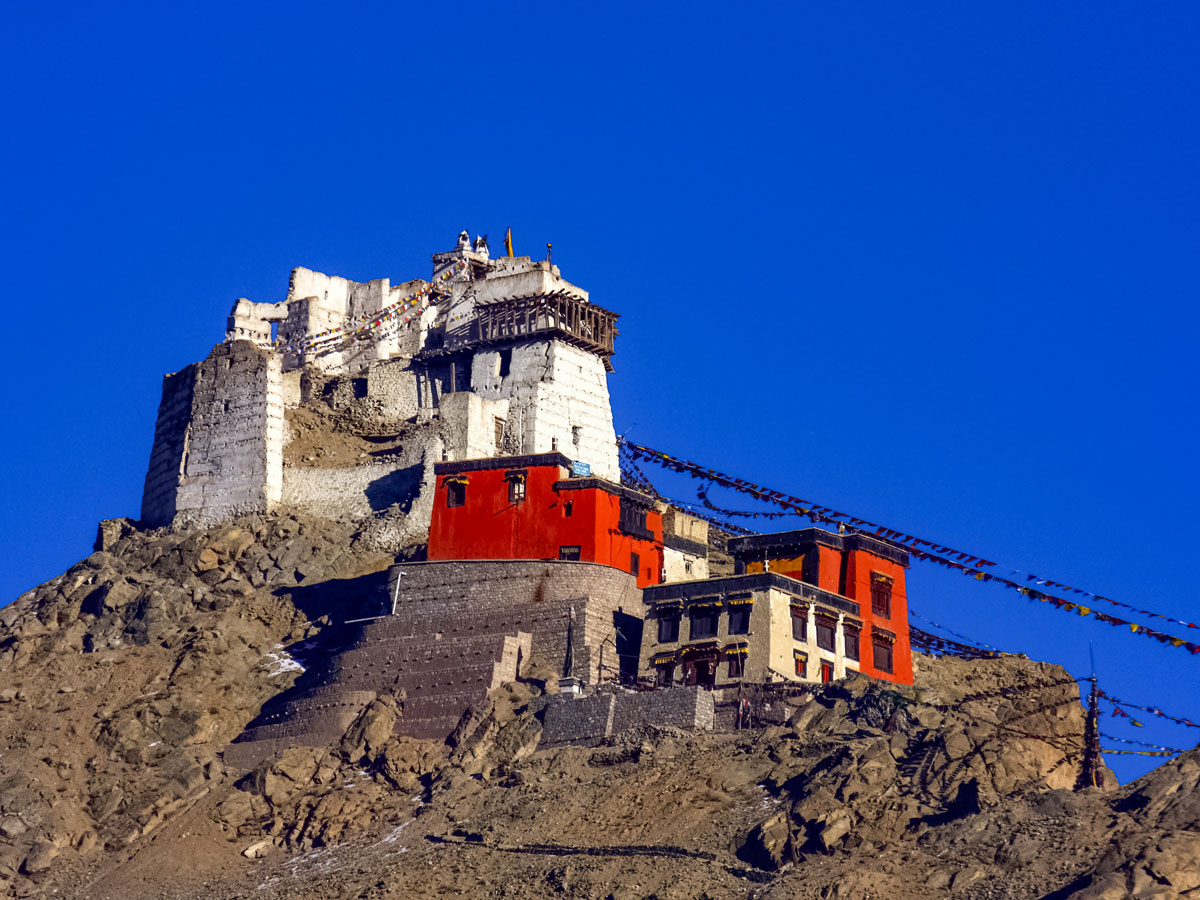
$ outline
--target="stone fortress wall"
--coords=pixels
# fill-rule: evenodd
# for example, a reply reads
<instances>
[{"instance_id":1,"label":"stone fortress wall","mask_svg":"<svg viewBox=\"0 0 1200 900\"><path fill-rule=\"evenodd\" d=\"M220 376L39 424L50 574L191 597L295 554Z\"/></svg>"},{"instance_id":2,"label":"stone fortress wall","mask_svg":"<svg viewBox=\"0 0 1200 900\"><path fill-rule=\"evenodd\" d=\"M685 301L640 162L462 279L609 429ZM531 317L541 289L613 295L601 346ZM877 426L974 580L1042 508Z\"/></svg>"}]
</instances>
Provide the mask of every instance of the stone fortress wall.
<instances>
[{"instance_id":1,"label":"stone fortress wall","mask_svg":"<svg viewBox=\"0 0 1200 900\"><path fill-rule=\"evenodd\" d=\"M377 516L386 511L413 520L390 531L399 541L418 539L428 524L433 462L557 450L591 465L594 475L620 481L604 358L551 334L516 336L500 345L474 346L472 323L478 310L508 299L553 294L587 302L587 292L564 280L556 266L524 257L489 259L486 250L472 250L461 241L458 250L434 255L434 281L414 280L393 286L388 278L360 283L299 267L292 272L287 299L275 304L239 299L231 310L225 340L205 360L166 377L143 498L142 520L150 526L210 524L247 512L265 512L284 506L332 518ZM289 438L285 411L324 401L365 432L406 432L405 452L354 464L301 466L284 463ZM419 307L403 312L412 322L397 320L348 343L298 354L278 351L330 330L349 326L423 290ZM320 381L327 391L317 398L309 388Z\"/></svg>"},{"instance_id":2,"label":"stone fortress wall","mask_svg":"<svg viewBox=\"0 0 1200 900\"><path fill-rule=\"evenodd\" d=\"M217 345L207 359L166 378L155 431L155 442L144 490L142 520L148 524L210 524L239 516L266 512L279 502L283 489L283 452L285 437L282 370L278 356L245 340Z\"/></svg>"}]
</instances>

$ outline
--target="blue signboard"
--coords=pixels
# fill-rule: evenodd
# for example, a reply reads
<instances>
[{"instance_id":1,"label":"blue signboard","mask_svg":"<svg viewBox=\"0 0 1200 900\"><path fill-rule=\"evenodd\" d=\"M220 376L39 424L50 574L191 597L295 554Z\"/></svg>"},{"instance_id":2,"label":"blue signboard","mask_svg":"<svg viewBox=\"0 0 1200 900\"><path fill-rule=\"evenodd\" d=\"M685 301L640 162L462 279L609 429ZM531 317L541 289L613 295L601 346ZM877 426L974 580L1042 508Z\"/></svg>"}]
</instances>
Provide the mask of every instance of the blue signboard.
<instances>
[{"instance_id":1,"label":"blue signboard","mask_svg":"<svg viewBox=\"0 0 1200 900\"><path fill-rule=\"evenodd\" d=\"M590 464L580 461L572 461L571 466L571 472L573 476L584 477L590 476L591 472Z\"/></svg>"}]
</instances>

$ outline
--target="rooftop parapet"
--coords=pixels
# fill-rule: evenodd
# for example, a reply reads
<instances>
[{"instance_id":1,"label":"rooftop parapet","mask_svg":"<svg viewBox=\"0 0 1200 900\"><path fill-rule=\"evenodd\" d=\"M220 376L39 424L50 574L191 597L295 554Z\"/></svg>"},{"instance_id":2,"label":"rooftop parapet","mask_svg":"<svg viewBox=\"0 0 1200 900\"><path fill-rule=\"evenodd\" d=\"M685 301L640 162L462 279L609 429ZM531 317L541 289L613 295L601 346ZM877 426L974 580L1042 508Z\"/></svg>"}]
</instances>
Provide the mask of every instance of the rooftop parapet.
<instances>
[{"instance_id":1,"label":"rooftop parapet","mask_svg":"<svg viewBox=\"0 0 1200 900\"><path fill-rule=\"evenodd\" d=\"M740 593L776 589L792 595L806 602L812 602L856 616L861 616L861 607L856 601L774 572L764 572L650 586L643 589L643 602L648 605L677 601L685 604L695 600L731 593Z\"/></svg>"},{"instance_id":2,"label":"rooftop parapet","mask_svg":"<svg viewBox=\"0 0 1200 900\"><path fill-rule=\"evenodd\" d=\"M842 535L814 527L784 532L752 535L729 539L728 552L740 561L760 561L764 555L799 555L796 551L805 546L822 545L837 550L864 551L905 567L909 566L909 555L907 551L882 538L861 533Z\"/></svg>"}]
</instances>

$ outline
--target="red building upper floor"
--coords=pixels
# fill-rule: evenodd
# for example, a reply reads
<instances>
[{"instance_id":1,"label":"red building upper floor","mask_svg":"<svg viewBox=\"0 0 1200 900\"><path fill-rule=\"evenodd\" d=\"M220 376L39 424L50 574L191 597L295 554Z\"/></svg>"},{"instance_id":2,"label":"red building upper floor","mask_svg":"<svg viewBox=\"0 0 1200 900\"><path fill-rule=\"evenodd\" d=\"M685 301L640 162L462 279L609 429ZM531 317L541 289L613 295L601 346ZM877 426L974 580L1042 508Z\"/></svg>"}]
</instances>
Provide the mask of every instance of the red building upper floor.
<instances>
[{"instance_id":1,"label":"red building upper floor","mask_svg":"<svg viewBox=\"0 0 1200 900\"><path fill-rule=\"evenodd\" d=\"M447 462L435 464L436 491L428 547L429 560L472 559L551 559L595 562L619 568L635 576L639 587L661 583L664 563L662 516L651 497L599 478L571 476L572 461L558 452L523 456Z\"/></svg>"},{"instance_id":2,"label":"red building upper floor","mask_svg":"<svg viewBox=\"0 0 1200 900\"><path fill-rule=\"evenodd\" d=\"M731 539L728 546L738 573L776 572L858 602L863 620L860 671L871 676L900 683L912 683L913 678L904 569L909 566L909 554L903 549L880 538L860 533L841 535L814 527L781 533L753 535Z\"/></svg>"}]
</instances>

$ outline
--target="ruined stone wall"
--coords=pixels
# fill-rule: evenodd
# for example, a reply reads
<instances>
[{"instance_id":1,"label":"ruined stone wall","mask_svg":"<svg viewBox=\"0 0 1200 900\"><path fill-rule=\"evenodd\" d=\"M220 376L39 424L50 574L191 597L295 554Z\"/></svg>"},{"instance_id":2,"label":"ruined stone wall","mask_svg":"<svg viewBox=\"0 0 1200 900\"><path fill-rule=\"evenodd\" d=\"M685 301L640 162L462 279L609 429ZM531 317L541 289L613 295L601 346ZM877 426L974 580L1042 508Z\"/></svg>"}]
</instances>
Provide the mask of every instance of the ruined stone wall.
<instances>
[{"instance_id":1,"label":"ruined stone wall","mask_svg":"<svg viewBox=\"0 0 1200 900\"><path fill-rule=\"evenodd\" d=\"M143 496L143 520L149 525L210 523L245 514L266 512L279 501L282 491L282 465L285 436L283 383L279 357L269 351L260 350L247 340L216 345L206 360L165 379L155 438Z\"/></svg>"},{"instance_id":2,"label":"ruined stone wall","mask_svg":"<svg viewBox=\"0 0 1200 900\"><path fill-rule=\"evenodd\" d=\"M573 606L576 612L575 675L589 682L597 682L602 656L605 667L616 666L616 630L613 617L619 612L640 618L642 614L641 592L630 574L607 566L583 562L504 560L411 563L393 567L389 573L389 598L397 597L397 615L377 626L402 632L416 627L450 637L487 633L529 632L533 638L533 652L558 668L564 660L569 612ZM403 573L398 595L396 581L398 573Z\"/></svg>"},{"instance_id":3,"label":"ruined stone wall","mask_svg":"<svg viewBox=\"0 0 1200 900\"><path fill-rule=\"evenodd\" d=\"M416 415L418 407L417 377L407 357L376 361L370 365L367 376L367 398L377 410L380 418L399 422Z\"/></svg>"},{"instance_id":4,"label":"ruined stone wall","mask_svg":"<svg viewBox=\"0 0 1200 900\"><path fill-rule=\"evenodd\" d=\"M395 508L402 513L420 520L423 530L427 530L432 510L433 484L432 463L427 467L419 456L415 462L400 460L344 467L288 467L284 469L283 504L328 519L363 518Z\"/></svg>"},{"instance_id":5,"label":"ruined stone wall","mask_svg":"<svg viewBox=\"0 0 1200 900\"><path fill-rule=\"evenodd\" d=\"M176 373L164 376L149 465L145 479L141 510L141 520L147 527L158 527L169 524L174 518L177 507L177 495L182 476L197 370L200 364L195 363Z\"/></svg>"},{"instance_id":6,"label":"ruined stone wall","mask_svg":"<svg viewBox=\"0 0 1200 900\"><path fill-rule=\"evenodd\" d=\"M244 514L268 512L279 500L282 492L282 468L285 433L282 375L279 357L248 342L240 341L217 345L197 370L184 466L177 501L176 523L212 523Z\"/></svg>"}]
</instances>

